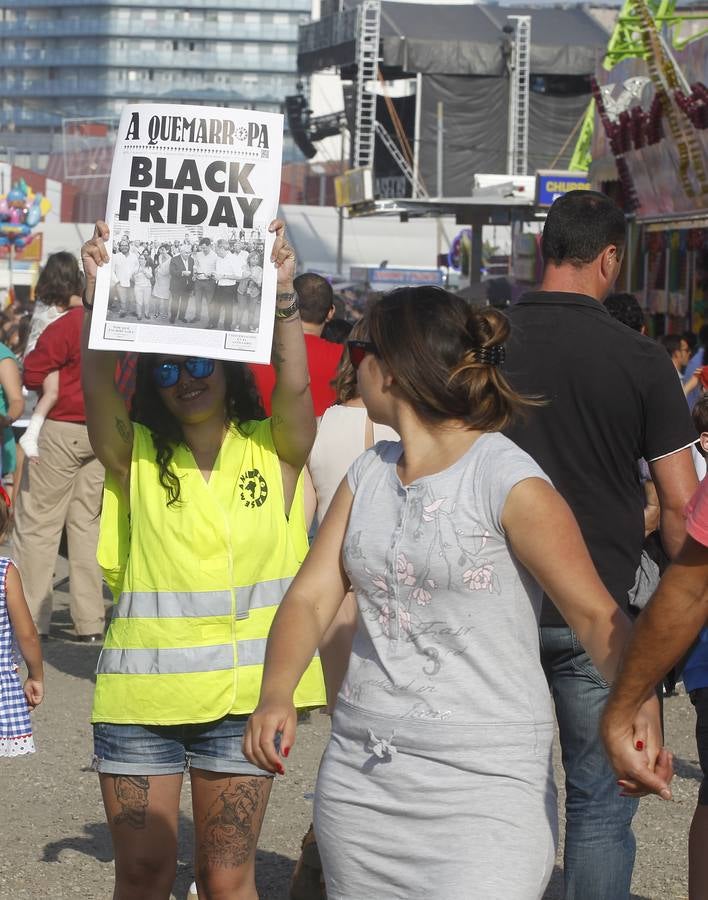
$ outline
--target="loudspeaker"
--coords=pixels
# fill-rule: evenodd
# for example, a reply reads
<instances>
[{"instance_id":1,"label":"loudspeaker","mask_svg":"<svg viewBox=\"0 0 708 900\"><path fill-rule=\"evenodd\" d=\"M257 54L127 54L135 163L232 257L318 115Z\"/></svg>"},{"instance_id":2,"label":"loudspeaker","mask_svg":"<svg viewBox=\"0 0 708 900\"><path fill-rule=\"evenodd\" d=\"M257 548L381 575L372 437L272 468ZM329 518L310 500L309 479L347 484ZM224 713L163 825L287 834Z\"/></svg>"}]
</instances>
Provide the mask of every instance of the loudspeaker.
<instances>
[{"instance_id":1,"label":"loudspeaker","mask_svg":"<svg viewBox=\"0 0 708 900\"><path fill-rule=\"evenodd\" d=\"M309 121L309 110L307 109L305 97L300 94L285 96L285 113L290 133L294 142L307 159L311 159L316 155L317 150L309 138L307 130Z\"/></svg>"}]
</instances>

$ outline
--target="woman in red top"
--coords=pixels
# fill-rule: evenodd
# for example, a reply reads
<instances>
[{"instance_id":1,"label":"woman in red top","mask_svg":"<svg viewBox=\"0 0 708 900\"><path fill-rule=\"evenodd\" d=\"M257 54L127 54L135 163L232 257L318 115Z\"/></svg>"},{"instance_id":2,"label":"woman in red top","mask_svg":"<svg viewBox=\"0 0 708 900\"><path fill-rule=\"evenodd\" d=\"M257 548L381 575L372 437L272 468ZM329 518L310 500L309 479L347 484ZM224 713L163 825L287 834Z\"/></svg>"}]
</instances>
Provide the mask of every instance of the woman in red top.
<instances>
[{"instance_id":1,"label":"woman in red top","mask_svg":"<svg viewBox=\"0 0 708 900\"><path fill-rule=\"evenodd\" d=\"M25 469L17 501L13 539L15 558L23 577L26 599L39 633L46 639L49 633L52 608L52 579L62 531L65 525L68 542L71 614L78 640L88 642L101 641L104 625L104 609L101 574L96 559L99 517L104 470L94 455L88 439L80 374L80 339L84 309L80 306L70 309L45 329L33 350L24 359L23 383L29 390L39 390L49 373L59 371L59 392L57 401L49 413L39 436L39 458ZM84 283L75 259L74 266L62 286L70 298L81 295Z\"/></svg>"}]
</instances>

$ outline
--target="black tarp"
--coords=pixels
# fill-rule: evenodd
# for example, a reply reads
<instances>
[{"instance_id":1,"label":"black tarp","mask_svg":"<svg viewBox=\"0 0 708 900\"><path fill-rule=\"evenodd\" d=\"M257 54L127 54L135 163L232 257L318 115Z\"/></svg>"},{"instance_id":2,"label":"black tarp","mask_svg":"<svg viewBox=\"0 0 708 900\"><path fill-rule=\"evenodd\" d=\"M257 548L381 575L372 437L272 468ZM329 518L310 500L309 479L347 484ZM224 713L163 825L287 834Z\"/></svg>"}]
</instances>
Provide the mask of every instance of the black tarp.
<instances>
[{"instance_id":1,"label":"black tarp","mask_svg":"<svg viewBox=\"0 0 708 900\"><path fill-rule=\"evenodd\" d=\"M505 36L502 31L509 15L531 15L531 71L535 73L567 75L591 75L605 53L608 34L584 9L576 7L512 7L476 4L458 5L386 2L381 3L381 35L382 61L385 69L396 69L410 73L489 76L501 76L505 70L504 44ZM302 27L298 51L298 68L304 75L331 66L350 67L355 64L355 19L351 13L355 3L349 2L342 13Z\"/></svg>"},{"instance_id":2,"label":"black tarp","mask_svg":"<svg viewBox=\"0 0 708 900\"><path fill-rule=\"evenodd\" d=\"M446 5L388 2L381 2L382 71L389 80L421 73L422 89L420 148L420 173L431 196L437 194L437 105L442 101L444 118L443 196L470 196L474 173L502 174L507 171L506 155L509 84L507 69L509 37L501 30L510 23L507 16L531 15L531 78L528 169L566 168L575 145L571 136L590 99L590 80L605 52L609 34L581 7L512 7L480 4ZM355 75L356 3L349 0L340 14L301 28L297 62L302 72L312 72L332 65L339 66L345 79ZM407 122L408 137L412 143L411 122ZM382 157L379 140L375 152Z\"/></svg>"},{"instance_id":3,"label":"black tarp","mask_svg":"<svg viewBox=\"0 0 708 900\"><path fill-rule=\"evenodd\" d=\"M474 173L503 173L507 171L506 150L508 123L508 80L504 78L431 75L423 78L421 117L420 170L429 193L437 195L438 102L442 103L443 123L443 195L450 197L470 195ZM546 168L566 169L575 143L567 139L585 112L588 100L586 91L561 96L532 90L530 94L528 164L528 172Z\"/></svg>"}]
</instances>

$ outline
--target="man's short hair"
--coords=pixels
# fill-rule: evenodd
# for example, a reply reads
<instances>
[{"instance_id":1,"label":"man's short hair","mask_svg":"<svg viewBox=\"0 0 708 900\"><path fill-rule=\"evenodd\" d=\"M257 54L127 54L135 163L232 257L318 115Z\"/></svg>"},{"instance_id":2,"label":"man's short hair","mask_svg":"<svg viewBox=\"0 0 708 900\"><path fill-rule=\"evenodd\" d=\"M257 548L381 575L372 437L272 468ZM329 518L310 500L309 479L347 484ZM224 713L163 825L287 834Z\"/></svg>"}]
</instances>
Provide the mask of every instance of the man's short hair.
<instances>
[{"instance_id":1,"label":"man's short hair","mask_svg":"<svg viewBox=\"0 0 708 900\"><path fill-rule=\"evenodd\" d=\"M299 299L301 320L309 324L321 325L325 322L334 302L333 290L329 282L323 277L314 273L306 273L295 277L294 286Z\"/></svg>"},{"instance_id":2,"label":"man's short hair","mask_svg":"<svg viewBox=\"0 0 708 900\"><path fill-rule=\"evenodd\" d=\"M684 339L681 335L675 334L666 334L660 336L658 339L659 343L665 348L669 356L671 357L681 349L681 343Z\"/></svg>"},{"instance_id":3,"label":"man's short hair","mask_svg":"<svg viewBox=\"0 0 708 900\"><path fill-rule=\"evenodd\" d=\"M202 237L199 242L199 247L203 247L204 246L210 247L211 245L211 239L207 237Z\"/></svg>"},{"instance_id":4,"label":"man's short hair","mask_svg":"<svg viewBox=\"0 0 708 900\"><path fill-rule=\"evenodd\" d=\"M543 231L541 246L544 262L557 265L570 264L578 267L589 264L598 257L607 246L615 244L621 251L625 242L625 219L622 211L608 196L593 191L577 190L566 193L555 201L549 210Z\"/></svg>"},{"instance_id":5,"label":"man's short hair","mask_svg":"<svg viewBox=\"0 0 708 900\"><path fill-rule=\"evenodd\" d=\"M625 292L617 292L609 295L604 302L605 307L611 316L639 333L645 325L644 314L636 298L633 294Z\"/></svg>"}]
</instances>

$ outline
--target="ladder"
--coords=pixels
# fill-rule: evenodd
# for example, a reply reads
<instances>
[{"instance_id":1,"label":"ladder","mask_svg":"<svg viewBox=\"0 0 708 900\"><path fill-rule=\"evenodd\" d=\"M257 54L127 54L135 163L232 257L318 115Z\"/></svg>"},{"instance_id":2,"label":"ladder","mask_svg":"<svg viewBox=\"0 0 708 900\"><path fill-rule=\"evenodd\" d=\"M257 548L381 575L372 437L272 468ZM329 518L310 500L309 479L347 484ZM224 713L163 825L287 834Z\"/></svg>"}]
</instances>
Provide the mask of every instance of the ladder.
<instances>
[{"instance_id":1,"label":"ladder","mask_svg":"<svg viewBox=\"0 0 708 900\"><path fill-rule=\"evenodd\" d=\"M413 170L406 159L401 152L396 142L380 122L375 121L375 132L379 137L405 177L411 186L413 192L412 197L428 198L428 192L418 178L417 179Z\"/></svg>"},{"instance_id":2,"label":"ladder","mask_svg":"<svg viewBox=\"0 0 708 900\"><path fill-rule=\"evenodd\" d=\"M531 16L514 15L506 17L515 22L515 31L511 57L509 105L509 126L507 148L507 174L519 176L527 175L528 157L530 82L531 27Z\"/></svg>"},{"instance_id":3,"label":"ladder","mask_svg":"<svg viewBox=\"0 0 708 900\"><path fill-rule=\"evenodd\" d=\"M376 85L378 72L380 29L380 0L364 0L359 8L356 43L357 72L356 79L356 99L353 167L357 168L373 166L375 139L376 93L366 90L367 83Z\"/></svg>"}]
</instances>

